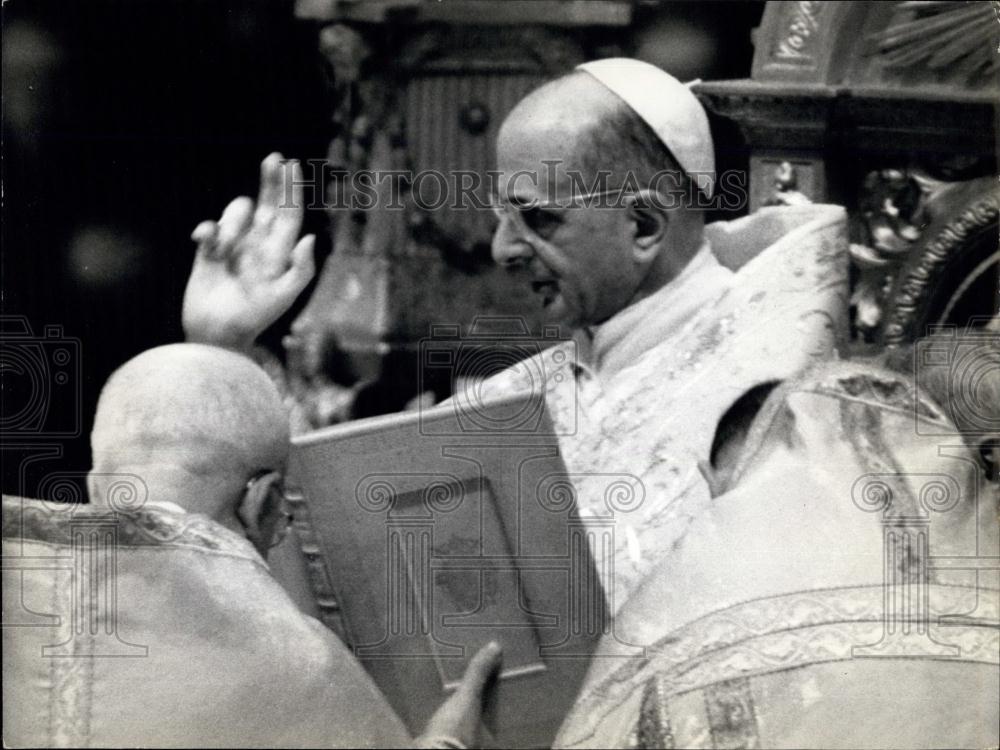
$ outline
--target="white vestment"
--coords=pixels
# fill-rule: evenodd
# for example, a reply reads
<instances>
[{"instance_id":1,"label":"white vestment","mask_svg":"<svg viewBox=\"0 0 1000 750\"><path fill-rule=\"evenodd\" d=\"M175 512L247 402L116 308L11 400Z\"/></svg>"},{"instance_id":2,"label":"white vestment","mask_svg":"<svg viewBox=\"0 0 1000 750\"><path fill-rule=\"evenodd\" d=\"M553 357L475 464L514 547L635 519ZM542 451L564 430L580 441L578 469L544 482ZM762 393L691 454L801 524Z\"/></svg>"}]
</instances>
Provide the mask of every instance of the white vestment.
<instances>
[{"instance_id":1,"label":"white vestment","mask_svg":"<svg viewBox=\"0 0 1000 750\"><path fill-rule=\"evenodd\" d=\"M790 378L815 361L832 358L847 335L847 231L845 210L834 205L767 208L743 219L706 226L704 246L677 279L601 324L523 361L487 381L478 392L486 397L528 391L543 397L560 439L560 447L575 488L580 512L592 526L591 546L609 605L616 612L670 545L676 543L710 498L708 484L699 470L699 462L707 462L718 420L739 397L755 385Z\"/></svg>"},{"instance_id":2,"label":"white vestment","mask_svg":"<svg viewBox=\"0 0 1000 750\"><path fill-rule=\"evenodd\" d=\"M915 388L913 378L858 360L822 363L774 389L752 424L735 463L729 489L713 499L616 614L613 631L602 638L603 658L593 659L584 684L553 745L557 748L875 748L996 747L1000 728L1000 573L997 569L999 487L988 482L974 453L967 448L944 410Z\"/></svg>"}]
</instances>

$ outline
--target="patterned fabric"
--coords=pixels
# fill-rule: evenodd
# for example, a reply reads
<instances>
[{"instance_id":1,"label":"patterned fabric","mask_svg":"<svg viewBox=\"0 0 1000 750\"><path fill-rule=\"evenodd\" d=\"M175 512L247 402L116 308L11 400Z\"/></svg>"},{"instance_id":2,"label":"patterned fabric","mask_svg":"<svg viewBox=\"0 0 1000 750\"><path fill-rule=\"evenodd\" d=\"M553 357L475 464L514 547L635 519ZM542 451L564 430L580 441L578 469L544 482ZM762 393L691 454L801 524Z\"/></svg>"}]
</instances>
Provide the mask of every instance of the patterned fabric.
<instances>
[{"instance_id":1,"label":"patterned fabric","mask_svg":"<svg viewBox=\"0 0 1000 750\"><path fill-rule=\"evenodd\" d=\"M983 481L981 467L954 436L945 415L902 377L861 363L829 361L776 388L752 425L729 491L711 501L618 613L609 641L634 647L634 657L597 659L556 741L562 747L988 747L997 745L1000 722L1000 561L997 519L1000 489Z\"/></svg>"},{"instance_id":2,"label":"patterned fabric","mask_svg":"<svg viewBox=\"0 0 1000 750\"><path fill-rule=\"evenodd\" d=\"M746 391L761 383L789 378L815 362L833 357L846 332L847 244L845 213L839 206L812 206L766 209L742 220L707 226L705 235L713 252L735 272L700 254L681 277L591 332L578 332L574 340L552 347L487 381L484 396L530 391L543 398L560 435L560 448L576 489L581 514L595 520L595 540L613 535L610 554L603 554L603 542L591 544L612 610L617 610L710 499L708 487L698 468L699 461L707 461L716 426L723 413Z\"/></svg>"},{"instance_id":3,"label":"patterned fabric","mask_svg":"<svg viewBox=\"0 0 1000 750\"><path fill-rule=\"evenodd\" d=\"M627 744L634 747L647 748L671 748L675 747L667 706L665 691L665 683L655 676L646 681L634 736Z\"/></svg>"},{"instance_id":4,"label":"patterned fabric","mask_svg":"<svg viewBox=\"0 0 1000 750\"><path fill-rule=\"evenodd\" d=\"M644 698L636 722L640 747L657 747L668 735L669 713L665 708L671 698L695 690L709 690L707 701L713 704L707 722L714 735L711 747L744 747L755 730L743 681L746 677L802 668L822 662L849 662L856 646L878 642L883 634L883 591L881 586L806 591L753 601L707 615L647 646L645 656L629 660L574 705L573 716L589 715L594 726L625 704L640 684ZM936 616L965 613L975 608L979 597L986 593L986 605L970 625L949 627L943 637L960 650L954 660L1000 665L1000 632L997 628L997 591L965 587L931 586L932 610ZM933 639L912 641L907 656L932 658L937 654ZM564 737L583 737L585 729L566 721ZM578 738L567 746L591 745Z\"/></svg>"},{"instance_id":5,"label":"patterned fabric","mask_svg":"<svg viewBox=\"0 0 1000 750\"><path fill-rule=\"evenodd\" d=\"M148 506L116 512L106 508L3 498L3 723L5 744L20 747L264 747L403 746L411 742L403 725L346 647L315 619L303 615L271 576L263 560L246 540L203 516Z\"/></svg>"},{"instance_id":6,"label":"patterned fabric","mask_svg":"<svg viewBox=\"0 0 1000 750\"><path fill-rule=\"evenodd\" d=\"M266 569L266 564L251 544L243 537L228 530L201 514L166 512L151 505L121 512L89 504L71 504L26 500L20 498L4 496L3 509L3 538L13 540L33 540L57 545L72 546L76 535L84 528L105 526L114 533L117 547L168 547L199 549L241 557Z\"/></svg>"}]
</instances>

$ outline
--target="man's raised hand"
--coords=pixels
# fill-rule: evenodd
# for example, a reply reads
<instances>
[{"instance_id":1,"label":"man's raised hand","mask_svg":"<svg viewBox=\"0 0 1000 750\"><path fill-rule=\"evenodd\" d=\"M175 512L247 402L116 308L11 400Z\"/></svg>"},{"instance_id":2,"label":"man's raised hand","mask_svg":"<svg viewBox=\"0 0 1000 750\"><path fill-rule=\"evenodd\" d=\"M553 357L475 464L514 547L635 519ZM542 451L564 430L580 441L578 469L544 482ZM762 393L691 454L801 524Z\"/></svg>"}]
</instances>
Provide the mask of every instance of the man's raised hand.
<instances>
[{"instance_id":1,"label":"man's raised hand","mask_svg":"<svg viewBox=\"0 0 1000 750\"><path fill-rule=\"evenodd\" d=\"M260 190L256 207L249 197L238 197L227 206L218 222L205 220L195 228L192 238L198 245L194 264L184 296L182 320L187 340L220 346L244 352L249 351L257 337L289 309L315 272L313 253L315 236L310 234L298 240L304 212L301 167L297 161L286 161L279 153L271 153L261 164Z\"/></svg>"}]
</instances>

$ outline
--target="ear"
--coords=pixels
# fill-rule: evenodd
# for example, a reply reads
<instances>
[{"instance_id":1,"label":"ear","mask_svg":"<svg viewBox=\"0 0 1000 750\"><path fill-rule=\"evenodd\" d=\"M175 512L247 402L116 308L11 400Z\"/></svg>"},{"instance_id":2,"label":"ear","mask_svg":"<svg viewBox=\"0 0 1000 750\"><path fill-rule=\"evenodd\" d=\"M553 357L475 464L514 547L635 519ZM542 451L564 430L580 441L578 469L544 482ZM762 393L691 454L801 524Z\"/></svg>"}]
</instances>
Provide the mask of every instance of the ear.
<instances>
[{"instance_id":1,"label":"ear","mask_svg":"<svg viewBox=\"0 0 1000 750\"><path fill-rule=\"evenodd\" d=\"M269 546L270 540L264 538L264 530L269 527L267 515L273 513L275 509L270 507L268 501L275 482L279 481L281 476L279 472L270 472L251 482L248 486L238 504L236 510L237 516L244 527L247 538L259 549L265 549Z\"/></svg>"},{"instance_id":2,"label":"ear","mask_svg":"<svg viewBox=\"0 0 1000 750\"><path fill-rule=\"evenodd\" d=\"M638 262L645 263L656 257L665 243L665 239L670 220L661 198L651 191L645 190L637 194L626 197L625 203L632 229L633 256Z\"/></svg>"}]
</instances>

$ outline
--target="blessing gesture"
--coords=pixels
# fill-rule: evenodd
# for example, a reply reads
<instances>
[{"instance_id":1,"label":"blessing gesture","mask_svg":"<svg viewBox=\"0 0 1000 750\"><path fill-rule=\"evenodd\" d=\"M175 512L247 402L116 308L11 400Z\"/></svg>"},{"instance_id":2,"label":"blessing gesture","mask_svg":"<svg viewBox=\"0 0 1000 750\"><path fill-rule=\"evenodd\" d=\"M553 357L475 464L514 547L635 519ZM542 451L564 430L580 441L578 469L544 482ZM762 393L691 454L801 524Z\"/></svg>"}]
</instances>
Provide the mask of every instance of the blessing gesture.
<instances>
[{"instance_id":1,"label":"blessing gesture","mask_svg":"<svg viewBox=\"0 0 1000 750\"><path fill-rule=\"evenodd\" d=\"M182 322L187 340L247 352L261 333L289 309L315 272L313 255L315 235L299 238L304 211L301 167L297 161L285 161L280 153L271 153L261 163L259 196L256 204L248 197L237 197L226 207L219 221L203 221L195 229L191 237L198 245L193 268L184 295Z\"/></svg>"}]
</instances>

